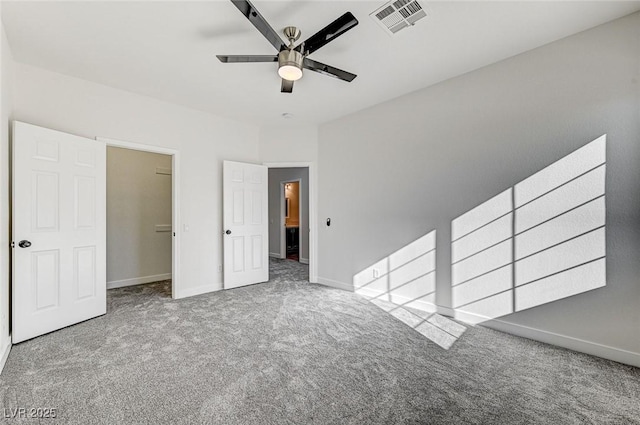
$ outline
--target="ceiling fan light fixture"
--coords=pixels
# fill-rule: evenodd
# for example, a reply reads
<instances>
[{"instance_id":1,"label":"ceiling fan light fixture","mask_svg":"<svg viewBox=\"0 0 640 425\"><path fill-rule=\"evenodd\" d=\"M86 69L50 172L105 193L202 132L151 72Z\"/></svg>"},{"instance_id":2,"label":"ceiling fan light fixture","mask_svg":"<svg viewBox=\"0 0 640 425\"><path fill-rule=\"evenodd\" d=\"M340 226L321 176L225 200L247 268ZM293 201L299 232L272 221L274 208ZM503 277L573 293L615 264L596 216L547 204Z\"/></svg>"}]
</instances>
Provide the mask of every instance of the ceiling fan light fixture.
<instances>
[{"instance_id":1,"label":"ceiling fan light fixture","mask_svg":"<svg viewBox=\"0 0 640 425\"><path fill-rule=\"evenodd\" d=\"M279 53L278 58L279 66L278 73L281 78L290 81L298 81L302 76L303 56L300 52L293 50L284 50Z\"/></svg>"},{"instance_id":2,"label":"ceiling fan light fixture","mask_svg":"<svg viewBox=\"0 0 640 425\"><path fill-rule=\"evenodd\" d=\"M351 12L347 12L298 45L295 45L302 33L297 27L289 26L282 30L289 43L288 47L283 41L281 37L270 25L258 11L250 0L231 0L232 4L238 9L278 52L277 56L263 55L216 55L222 63L270 63L278 61L278 73L281 78L281 93L293 93L294 82L303 77L303 68L349 82L353 81L356 75L308 58L308 56L356 26L359 22ZM418 0L392 0L404 6L407 2L411 5Z\"/></svg>"}]
</instances>

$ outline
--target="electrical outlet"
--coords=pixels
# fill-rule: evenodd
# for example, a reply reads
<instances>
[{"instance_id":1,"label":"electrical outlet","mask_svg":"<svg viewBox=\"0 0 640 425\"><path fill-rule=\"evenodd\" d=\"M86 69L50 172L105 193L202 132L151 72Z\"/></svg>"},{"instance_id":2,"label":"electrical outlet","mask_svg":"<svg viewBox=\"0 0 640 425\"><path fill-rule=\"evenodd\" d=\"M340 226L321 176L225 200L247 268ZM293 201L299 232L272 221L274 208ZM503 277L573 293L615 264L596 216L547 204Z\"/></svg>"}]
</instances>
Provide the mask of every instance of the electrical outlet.
<instances>
[{"instance_id":1,"label":"electrical outlet","mask_svg":"<svg viewBox=\"0 0 640 425\"><path fill-rule=\"evenodd\" d=\"M221 265L218 266L218 271L219 273L223 271L223 266Z\"/></svg>"},{"instance_id":2,"label":"electrical outlet","mask_svg":"<svg viewBox=\"0 0 640 425\"><path fill-rule=\"evenodd\" d=\"M380 276L380 270L378 269L373 269L373 278L379 278Z\"/></svg>"}]
</instances>

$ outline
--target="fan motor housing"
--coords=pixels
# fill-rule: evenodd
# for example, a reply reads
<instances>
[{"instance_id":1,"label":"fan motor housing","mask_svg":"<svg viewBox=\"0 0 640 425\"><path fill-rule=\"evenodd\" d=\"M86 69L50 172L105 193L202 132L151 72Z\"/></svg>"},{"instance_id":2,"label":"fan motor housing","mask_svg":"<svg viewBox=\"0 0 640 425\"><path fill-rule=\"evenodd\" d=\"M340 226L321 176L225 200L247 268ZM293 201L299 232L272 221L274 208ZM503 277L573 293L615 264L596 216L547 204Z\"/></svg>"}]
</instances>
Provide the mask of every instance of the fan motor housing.
<instances>
[{"instance_id":1,"label":"fan motor housing","mask_svg":"<svg viewBox=\"0 0 640 425\"><path fill-rule=\"evenodd\" d=\"M284 50L279 53L278 58L279 66L278 73L283 80L295 81L301 78L303 73L302 70L304 56L299 52L292 49Z\"/></svg>"},{"instance_id":2,"label":"fan motor housing","mask_svg":"<svg viewBox=\"0 0 640 425\"><path fill-rule=\"evenodd\" d=\"M302 69L303 59L303 55L299 52L295 50L291 49L292 50L284 50L279 53L278 57L279 67L288 66L294 66L298 68Z\"/></svg>"}]
</instances>

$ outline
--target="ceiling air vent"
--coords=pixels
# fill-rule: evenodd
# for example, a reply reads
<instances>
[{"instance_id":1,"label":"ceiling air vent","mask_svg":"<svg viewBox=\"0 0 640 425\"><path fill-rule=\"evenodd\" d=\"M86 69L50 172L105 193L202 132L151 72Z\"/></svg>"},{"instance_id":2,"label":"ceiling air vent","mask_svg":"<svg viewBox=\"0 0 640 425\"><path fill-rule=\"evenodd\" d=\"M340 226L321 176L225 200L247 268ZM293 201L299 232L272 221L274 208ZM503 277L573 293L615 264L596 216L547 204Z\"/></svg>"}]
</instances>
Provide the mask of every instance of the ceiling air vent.
<instances>
[{"instance_id":1,"label":"ceiling air vent","mask_svg":"<svg viewBox=\"0 0 640 425\"><path fill-rule=\"evenodd\" d=\"M390 34L394 34L404 28L411 26L417 21L427 16L425 11L417 0L396 0L387 3L369 15L377 22Z\"/></svg>"}]
</instances>

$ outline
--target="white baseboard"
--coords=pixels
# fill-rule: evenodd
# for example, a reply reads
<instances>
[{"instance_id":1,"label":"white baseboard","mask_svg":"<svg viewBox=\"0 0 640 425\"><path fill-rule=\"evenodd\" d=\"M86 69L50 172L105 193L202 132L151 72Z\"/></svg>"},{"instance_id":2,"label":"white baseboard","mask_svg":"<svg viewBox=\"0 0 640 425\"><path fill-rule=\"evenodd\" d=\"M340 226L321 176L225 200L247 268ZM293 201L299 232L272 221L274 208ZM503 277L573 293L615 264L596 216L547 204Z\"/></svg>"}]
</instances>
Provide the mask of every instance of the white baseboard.
<instances>
[{"instance_id":1,"label":"white baseboard","mask_svg":"<svg viewBox=\"0 0 640 425\"><path fill-rule=\"evenodd\" d=\"M499 319L495 319L474 313L455 310L454 318L475 325L479 325L514 335L557 346L599 357L634 366L640 367L640 353L637 353L584 340L556 333L507 322Z\"/></svg>"},{"instance_id":2,"label":"white baseboard","mask_svg":"<svg viewBox=\"0 0 640 425\"><path fill-rule=\"evenodd\" d=\"M142 284L167 280L172 278L172 273L165 273L167 274L162 274L146 276L135 278L113 281L107 282L107 289L113 289L117 288L137 285Z\"/></svg>"},{"instance_id":3,"label":"white baseboard","mask_svg":"<svg viewBox=\"0 0 640 425\"><path fill-rule=\"evenodd\" d=\"M420 300L411 301L410 298L391 294L391 302L403 305L411 302L408 306L429 312L435 311L439 314L455 318L473 325L479 325L514 335L561 347L630 365L640 367L640 353L633 352L592 342L564 335L533 328L508 322L454 309ZM365 288L355 290L355 292L364 296L375 297L383 294L383 292Z\"/></svg>"},{"instance_id":4,"label":"white baseboard","mask_svg":"<svg viewBox=\"0 0 640 425\"><path fill-rule=\"evenodd\" d=\"M521 325L505 322L501 320L494 319L479 325L484 326L503 332L557 346L603 358L630 365L640 368L640 353L633 352L592 342L564 335L533 328Z\"/></svg>"},{"instance_id":5,"label":"white baseboard","mask_svg":"<svg viewBox=\"0 0 640 425\"><path fill-rule=\"evenodd\" d=\"M176 290L175 298L178 299L199 295L206 293L218 291L222 289L221 284L208 284L192 288L188 288L179 290L180 291Z\"/></svg>"},{"instance_id":6,"label":"white baseboard","mask_svg":"<svg viewBox=\"0 0 640 425\"><path fill-rule=\"evenodd\" d=\"M440 313L439 306L431 302L418 299L418 300L407 297L393 294L389 297L384 297L384 300L400 306L404 306L417 309L429 313ZM385 291L375 290L368 288L359 288L353 291L362 296L376 298L386 293Z\"/></svg>"},{"instance_id":7,"label":"white baseboard","mask_svg":"<svg viewBox=\"0 0 640 425\"><path fill-rule=\"evenodd\" d=\"M275 258L281 259L283 258L280 253L269 252L269 256Z\"/></svg>"},{"instance_id":8,"label":"white baseboard","mask_svg":"<svg viewBox=\"0 0 640 425\"><path fill-rule=\"evenodd\" d=\"M348 291L353 292L353 286L350 284L348 284L330 279L325 278L321 277L316 278L317 282L316 283L327 286L339 289Z\"/></svg>"},{"instance_id":9,"label":"white baseboard","mask_svg":"<svg viewBox=\"0 0 640 425\"><path fill-rule=\"evenodd\" d=\"M300 257L299 262L303 264L307 264L308 266L309 262L309 259Z\"/></svg>"},{"instance_id":10,"label":"white baseboard","mask_svg":"<svg viewBox=\"0 0 640 425\"><path fill-rule=\"evenodd\" d=\"M453 317L463 322L473 325L478 324L482 324L491 320L495 320L490 317L471 312L464 311L459 309L451 309L452 313L451 317Z\"/></svg>"},{"instance_id":11,"label":"white baseboard","mask_svg":"<svg viewBox=\"0 0 640 425\"><path fill-rule=\"evenodd\" d=\"M354 292L365 297L377 297L382 294L382 291L375 290L368 288L354 288Z\"/></svg>"},{"instance_id":12,"label":"white baseboard","mask_svg":"<svg viewBox=\"0 0 640 425\"><path fill-rule=\"evenodd\" d=\"M444 306L440 305L436 305L437 309L437 313L441 315L453 318L455 317L455 310L451 308Z\"/></svg>"},{"instance_id":13,"label":"white baseboard","mask_svg":"<svg viewBox=\"0 0 640 425\"><path fill-rule=\"evenodd\" d=\"M1 356L0 359L0 373L1 373L5 365L12 347L11 339L11 335L9 335L6 345L0 351Z\"/></svg>"}]
</instances>

